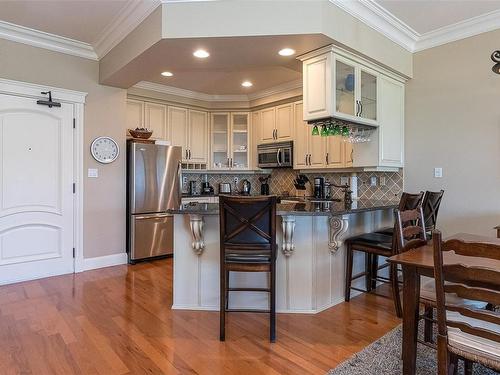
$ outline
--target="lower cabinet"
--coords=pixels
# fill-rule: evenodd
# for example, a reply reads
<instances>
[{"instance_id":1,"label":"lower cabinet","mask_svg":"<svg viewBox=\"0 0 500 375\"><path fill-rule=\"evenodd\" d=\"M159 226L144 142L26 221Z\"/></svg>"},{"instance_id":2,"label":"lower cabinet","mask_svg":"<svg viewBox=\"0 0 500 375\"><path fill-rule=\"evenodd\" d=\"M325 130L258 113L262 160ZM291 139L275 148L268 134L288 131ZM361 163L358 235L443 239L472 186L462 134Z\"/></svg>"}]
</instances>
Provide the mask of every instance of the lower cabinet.
<instances>
[{"instance_id":1,"label":"lower cabinet","mask_svg":"<svg viewBox=\"0 0 500 375\"><path fill-rule=\"evenodd\" d=\"M295 102L294 107L295 137L294 146L294 169L312 169L335 168L346 168L352 166L353 153L351 144L343 141L342 136L336 136L322 137L318 135L312 135L312 127L307 124L303 119L303 102Z\"/></svg>"}]
</instances>

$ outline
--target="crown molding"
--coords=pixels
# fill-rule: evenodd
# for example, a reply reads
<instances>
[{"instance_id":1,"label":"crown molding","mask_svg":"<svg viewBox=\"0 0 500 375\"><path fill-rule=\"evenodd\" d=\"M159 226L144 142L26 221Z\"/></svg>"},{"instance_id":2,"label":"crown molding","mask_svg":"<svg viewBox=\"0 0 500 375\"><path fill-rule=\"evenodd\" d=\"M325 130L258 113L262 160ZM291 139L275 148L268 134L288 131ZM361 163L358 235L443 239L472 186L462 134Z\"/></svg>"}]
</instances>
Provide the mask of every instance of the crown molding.
<instances>
[{"instance_id":1,"label":"crown molding","mask_svg":"<svg viewBox=\"0 0 500 375\"><path fill-rule=\"evenodd\" d=\"M264 98L270 96L287 92L292 90L297 89L302 87L302 79L298 79L298 80L287 82L267 89L247 95L248 100L254 100Z\"/></svg>"},{"instance_id":2,"label":"crown molding","mask_svg":"<svg viewBox=\"0 0 500 375\"><path fill-rule=\"evenodd\" d=\"M165 85L146 81L142 81L133 86L135 88L143 89L186 98L200 100L210 102L227 102L244 101L248 101L248 95L213 95L189 90Z\"/></svg>"},{"instance_id":3,"label":"crown molding","mask_svg":"<svg viewBox=\"0 0 500 375\"><path fill-rule=\"evenodd\" d=\"M239 95L215 95L198 92L174 87L156 83L144 81L142 81L133 86L134 88L143 89L186 98L200 100L208 102L248 102L248 101L262 98L277 94L284 93L288 91L302 87L302 80L297 80L282 84L248 95L243 94Z\"/></svg>"},{"instance_id":4,"label":"crown molding","mask_svg":"<svg viewBox=\"0 0 500 375\"><path fill-rule=\"evenodd\" d=\"M413 52L416 52L431 48L448 43L463 39L483 33L495 30L500 28L500 10L496 10L491 12L449 25L420 35Z\"/></svg>"},{"instance_id":5,"label":"crown molding","mask_svg":"<svg viewBox=\"0 0 500 375\"><path fill-rule=\"evenodd\" d=\"M330 2L359 20L368 26L379 32L397 44L409 51L413 52L414 48L419 36L417 32L384 8L372 0L359 0L355 1L335 0L329 0Z\"/></svg>"},{"instance_id":6,"label":"crown molding","mask_svg":"<svg viewBox=\"0 0 500 375\"><path fill-rule=\"evenodd\" d=\"M92 60L98 60L98 57L94 50L90 44L64 37L10 23L4 21L0 21L0 38L37 47Z\"/></svg>"},{"instance_id":7,"label":"crown molding","mask_svg":"<svg viewBox=\"0 0 500 375\"><path fill-rule=\"evenodd\" d=\"M118 44L143 21L163 2L160 0L151 0L145 1L129 0L126 4L116 16L113 20L104 30L101 35L93 44L96 54L100 57L102 57Z\"/></svg>"}]
</instances>

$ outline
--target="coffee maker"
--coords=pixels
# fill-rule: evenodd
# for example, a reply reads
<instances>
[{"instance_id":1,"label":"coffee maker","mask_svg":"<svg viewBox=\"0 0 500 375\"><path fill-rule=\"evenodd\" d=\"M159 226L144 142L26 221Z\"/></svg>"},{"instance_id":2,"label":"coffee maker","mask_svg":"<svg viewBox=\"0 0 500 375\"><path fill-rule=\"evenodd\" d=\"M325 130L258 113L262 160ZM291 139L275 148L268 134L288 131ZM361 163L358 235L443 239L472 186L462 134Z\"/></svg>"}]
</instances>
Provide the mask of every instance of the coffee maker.
<instances>
[{"instance_id":1,"label":"coffee maker","mask_svg":"<svg viewBox=\"0 0 500 375\"><path fill-rule=\"evenodd\" d=\"M315 177L314 180L314 198L321 199L325 198L324 197L324 178L322 177Z\"/></svg>"}]
</instances>

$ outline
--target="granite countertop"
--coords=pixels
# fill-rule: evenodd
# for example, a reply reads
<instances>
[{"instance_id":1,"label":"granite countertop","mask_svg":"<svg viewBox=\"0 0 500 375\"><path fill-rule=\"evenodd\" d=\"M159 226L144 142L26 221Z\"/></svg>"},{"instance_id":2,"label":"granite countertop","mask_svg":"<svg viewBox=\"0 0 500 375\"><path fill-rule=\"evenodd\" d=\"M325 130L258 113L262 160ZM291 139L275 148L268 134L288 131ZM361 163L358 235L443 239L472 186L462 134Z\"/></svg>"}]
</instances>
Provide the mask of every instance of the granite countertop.
<instances>
[{"instance_id":1,"label":"granite countertop","mask_svg":"<svg viewBox=\"0 0 500 375\"><path fill-rule=\"evenodd\" d=\"M353 202L351 205L347 206L342 202L331 201L327 202L315 203L307 201L305 202L277 204L277 215L282 216L288 215L303 216L322 216L339 215L395 208L399 205L397 201L391 201L369 200L360 199ZM219 215L219 205L215 203L191 203L182 205L180 209L169 210L170 213L175 214Z\"/></svg>"}]
</instances>

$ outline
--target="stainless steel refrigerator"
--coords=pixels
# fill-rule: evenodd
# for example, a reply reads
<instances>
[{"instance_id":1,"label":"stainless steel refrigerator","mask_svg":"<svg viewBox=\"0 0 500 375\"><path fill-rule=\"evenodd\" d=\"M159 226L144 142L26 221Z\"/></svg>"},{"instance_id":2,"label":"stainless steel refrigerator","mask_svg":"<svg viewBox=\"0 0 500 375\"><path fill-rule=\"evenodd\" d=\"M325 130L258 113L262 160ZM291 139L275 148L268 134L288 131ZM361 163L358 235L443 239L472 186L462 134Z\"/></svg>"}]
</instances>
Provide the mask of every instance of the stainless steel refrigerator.
<instances>
[{"instance_id":1,"label":"stainless steel refrigerator","mask_svg":"<svg viewBox=\"0 0 500 375\"><path fill-rule=\"evenodd\" d=\"M127 227L128 243L128 258L130 263L145 259L166 256L173 253L173 215L169 214L166 210L179 208L181 204L181 166L182 151L181 147L160 145L130 141L127 146L127 177L128 181L127 194L127 201L128 223Z\"/></svg>"}]
</instances>

